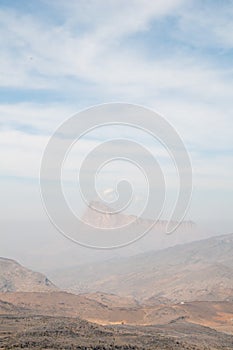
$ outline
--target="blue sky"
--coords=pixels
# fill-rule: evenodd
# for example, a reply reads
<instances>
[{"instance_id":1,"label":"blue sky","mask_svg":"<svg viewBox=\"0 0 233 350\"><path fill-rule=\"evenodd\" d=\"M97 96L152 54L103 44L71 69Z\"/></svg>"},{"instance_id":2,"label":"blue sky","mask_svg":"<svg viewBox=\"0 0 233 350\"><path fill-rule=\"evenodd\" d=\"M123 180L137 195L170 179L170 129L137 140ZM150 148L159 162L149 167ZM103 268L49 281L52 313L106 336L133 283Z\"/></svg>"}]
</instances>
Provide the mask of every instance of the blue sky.
<instances>
[{"instance_id":1,"label":"blue sky","mask_svg":"<svg viewBox=\"0 0 233 350\"><path fill-rule=\"evenodd\" d=\"M3 219L27 217L29 212L32 217L43 216L37 185L41 157L49 137L61 122L81 109L100 103L119 101L145 105L161 113L176 129L182 137L192 158L194 177L194 196L189 215L194 220L210 220L229 221L232 226L231 211L233 200L233 160L232 123L233 63L233 1L147 0L80 1L48 0L26 1L0 0L0 68L0 120L1 202ZM86 139L86 149L92 140ZM25 195L24 205L20 202ZM8 201L14 196L14 203Z\"/></svg>"}]
</instances>

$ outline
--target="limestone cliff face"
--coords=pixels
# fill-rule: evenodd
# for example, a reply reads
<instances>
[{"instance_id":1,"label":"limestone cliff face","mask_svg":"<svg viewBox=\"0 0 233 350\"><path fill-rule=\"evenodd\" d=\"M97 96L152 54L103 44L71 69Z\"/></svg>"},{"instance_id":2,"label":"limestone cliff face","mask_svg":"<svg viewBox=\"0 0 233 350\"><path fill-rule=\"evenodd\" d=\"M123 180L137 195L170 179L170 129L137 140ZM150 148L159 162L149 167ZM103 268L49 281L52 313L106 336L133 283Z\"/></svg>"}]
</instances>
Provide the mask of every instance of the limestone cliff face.
<instances>
[{"instance_id":1,"label":"limestone cliff face","mask_svg":"<svg viewBox=\"0 0 233 350\"><path fill-rule=\"evenodd\" d=\"M140 218L134 215L128 215L123 212L115 214L112 208L101 203L94 201L89 204L89 206L84 213L83 218L82 216L83 221L95 227L100 228L115 228L133 224L133 226L138 225L142 226L142 231L144 227L148 227L153 226L155 231L165 231L168 222L165 220L160 220L156 223L151 219L144 218ZM183 221L180 226L180 229L189 230L196 225L191 221Z\"/></svg>"}]
</instances>

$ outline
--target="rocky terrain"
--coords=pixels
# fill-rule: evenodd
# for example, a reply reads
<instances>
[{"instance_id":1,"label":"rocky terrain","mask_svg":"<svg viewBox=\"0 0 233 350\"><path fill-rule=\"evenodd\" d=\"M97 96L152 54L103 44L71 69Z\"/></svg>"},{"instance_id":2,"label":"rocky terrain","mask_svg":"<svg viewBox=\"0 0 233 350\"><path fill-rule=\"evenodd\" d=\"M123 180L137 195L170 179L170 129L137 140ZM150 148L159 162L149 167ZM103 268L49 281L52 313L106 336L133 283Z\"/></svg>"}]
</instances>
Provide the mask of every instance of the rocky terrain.
<instances>
[{"instance_id":1,"label":"rocky terrain","mask_svg":"<svg viewBox=\"0 0 233 350\"><path fill-rule=\"evenodd\" d=\"M233 235L227 235L178 246L164 250L122 259L62 271L57 276L56 281L77 293L85 289L85 293L73 294L59 289L42 274L29 270L12 260L0 258L0 349L87 349L91 350L126 349L150 350L157 349L171 350L175 349L202 350L233 349Z\"/></svg>"},{"instance_id":2,"label":"rocky terrain","mask_svg":"<svg viewBox=\"0 0 233 350\"><path fill-rule=\"evenodd\" d=\"M153 226L154 222L154 221L149 219L143 218L139 218L134 215L129 215L121 213L113 214L114 210L110 207L98 202L93 201L89 205L84 213L83 218L82 216L83 221L95 227L102 228L114 228L119 227L130 224L135 222L135 225L143 227ZM155 231L157 230L164 231L168 222L165 220L159 220L154 226L155 227L151 229ZM195 226L192 221L183 221L180 226L181 228L186 230L191 227Z\"/></svg>"},{"instance_id":3,"label":"rocky terrain","mask_svg":"<svg viewBox=\"0 0 233 350\"><path fill-rule=\"evenodd\" d=\"M187 325L181 321L166 327L133 327L125 326L105 327L94 324L75 318L53 317L37 315L31 316L12 316L6 315L0 317L0 349L62 349L97 350L156 350L214 350L221 349L228 350L232 349L233 343L232 336L214 331L209 328L193 325Z\"/></svg>"},{"instance_id":4,"label":"rocky terrain","mask_svg":"<svg viewBox=\"0 0 233 350\"><path fill-rule=\"evenodd\" d=\"M20 264L13 260L0 257L0 292L20 292L22 291L31 292L35 291L40 292L44 292L48 291L57 290L56 286L50 281L47 277L40 273L32 271L20 265Z\"/></svg>"},{"instance_id":5,"label":"rocky terrain","mask_svg":"<svg viewBox=\"0 0 233 350\"><path fill-rule=\"evenodd\" d=\"M167 325L181 320L187 324L195 324L209 327L216 330L233 334L233 302L203 302L198 301L186 303L170 304L140 304L131 300L127 305L128 298L124 299L120 302L116 296L109 295L109 296L104 295L96 297L96 295L91 296L85 295L75 295L63 292L39 293L0 293L0 315L10 314L13 315L33 315L37 314L41 315L63 317L77 317L92 322L103 325L118 325L125 324L133 326Z\"/></svg>"},{"instance_id":6,"label":"rocky terrain","mask_svg":"<svg viewBox=\"0 0 233 350\"><path fill-rule=\"evenodd\" d=\"M94 350L127 349L150 350L157 349L171 350L175 349L198 350L213 350L222 349L229 350L233 348L233 331L232 327L233 311L233 304L227 303L199 302L183 304L153 306L135 305L133 301L127 306L126 298L122 307L118 298L104 295L98 295L99 302L94 300L97 296L93 294L93 300L88 296L78 296L63 292L41 293L17 293L0 293L0 349L85 349ZM88 323L87 319L94 321Z\"/></svg>"},{"instance_id":7,"label":"rocky terrain","mask_svg":"<svg viewBox=\"0 0 233 350\"><path fill-rule=\"evenodd\" d=\"M127 258L117 259L110 260L106 262L79 266L54 272L51 276L58 286L74 293L94 293L99 291L111 294L111 293L126 297L132 297L144 303L148 298L149 303L153 302L160 303L172 302L175 303L186 301L233 301L233 234L230 235L220 236L169 248L159 251L154 251Z\"/></svg>"}]
</instances>

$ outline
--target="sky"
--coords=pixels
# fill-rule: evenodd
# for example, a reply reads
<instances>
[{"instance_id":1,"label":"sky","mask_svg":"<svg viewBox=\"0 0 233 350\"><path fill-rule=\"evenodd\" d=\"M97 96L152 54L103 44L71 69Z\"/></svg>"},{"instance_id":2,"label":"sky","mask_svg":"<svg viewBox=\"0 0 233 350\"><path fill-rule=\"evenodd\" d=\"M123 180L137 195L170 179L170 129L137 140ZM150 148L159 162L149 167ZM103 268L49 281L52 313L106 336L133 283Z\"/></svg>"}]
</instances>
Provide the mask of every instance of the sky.
<instances>
[{"instance_id":1,"label":"sky","mask_svg":"<svg viewBox=\"0 0 233 350\"><path fill-rule=\"evenodd\" d=\"M40 163L47 142L58 126L68 118L79 111L94 105L111 102L123 102L141 105L156 111L165 117L181 136L190 155L193 169L193 194L187 218L197 222L211 223L219 233L232 232L233 180L233 143L232 139L233 111L233 2L225 0L155 0L116 0L106 1L98 0L86 1L42 0L32 1L0 0L0 178L0 195L2 247L7 248L5 232L12 238L15 230L11 226L5 231L7 223L47 220L40 197L39 180ZM107 137L106 133L99 132L95 135L89 135L82 143L82 155ZM164 168L171 184L170 193L173 201L173 172L164 160ZM125 134L135 137L130 131L114 129L108 131L108 136L114 137ZM149 139L139 133L136 138L148 147L153 147ZM106 194L111 193L111 185L107 182L107 188L100 189ZM69 177L72 160L67 169L67 183L73 179ZM137 185L139 198L143 190ZM106 172L116 174L114 167ZM164 152L155 145L154 150ZM124 170L124 164L117 171ZM132 174L130 166L127 173Z\"/></svg>"}]
</instances>

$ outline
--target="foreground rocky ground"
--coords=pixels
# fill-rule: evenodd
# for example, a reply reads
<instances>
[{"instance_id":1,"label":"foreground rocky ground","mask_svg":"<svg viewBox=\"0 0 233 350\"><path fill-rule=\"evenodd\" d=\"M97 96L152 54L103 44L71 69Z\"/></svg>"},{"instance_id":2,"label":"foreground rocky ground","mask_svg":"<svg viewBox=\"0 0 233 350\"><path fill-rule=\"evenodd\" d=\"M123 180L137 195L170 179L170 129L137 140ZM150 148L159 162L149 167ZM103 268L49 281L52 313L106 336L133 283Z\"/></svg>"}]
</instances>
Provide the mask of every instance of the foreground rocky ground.
<instances>
[{"instance_id":1,"label":"foreground rocky ground","mask_svg":"<svg viewBox=\"0 0 233 350\"><path fill-rule=\"evenodd\" d=\"M214 331L210 328L182 323L182 321L167 325L166 327L162 326L139 327L119 326L104 327L81 320L78 318L58 317L40 316L26 316L2 315L0 318L0 349L54 349L107 350L113 349L124 350L128 349L149 350L157 349L166 350L179 349L194 350L221 349L228 350L233 349L233 336Z\"/></svg>"},{"instance_id":2,"label":"foreground rocky ground","mask_svg":"<svg viewBox=\"0 0 233 350\"><path fill-rule=\"evenodd\" d=\"M153 300L144 304L139 304L135 300L99 293L91 295L75 295L64 292L38 293L14 293L10 293L0 293L0 315L10 314L15 315L38 315L62 317L77 317L84 320L102 325L108 325L125 324L135 326L166 325L170 323L174 324L178 320L182 320L187 323L200 325L214 329L220 332L228 333L233 335L233 302L210 302L198 301L186 303L170 304L157 304L157 299L153 304Z\"/></svg>"}]
</instances>

